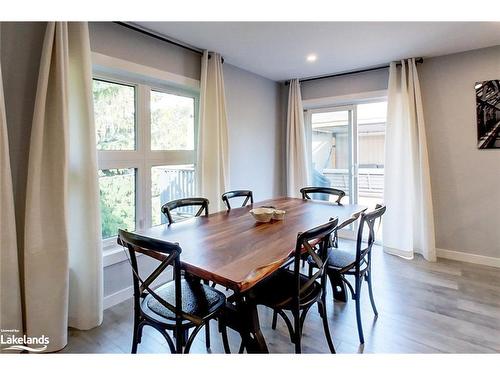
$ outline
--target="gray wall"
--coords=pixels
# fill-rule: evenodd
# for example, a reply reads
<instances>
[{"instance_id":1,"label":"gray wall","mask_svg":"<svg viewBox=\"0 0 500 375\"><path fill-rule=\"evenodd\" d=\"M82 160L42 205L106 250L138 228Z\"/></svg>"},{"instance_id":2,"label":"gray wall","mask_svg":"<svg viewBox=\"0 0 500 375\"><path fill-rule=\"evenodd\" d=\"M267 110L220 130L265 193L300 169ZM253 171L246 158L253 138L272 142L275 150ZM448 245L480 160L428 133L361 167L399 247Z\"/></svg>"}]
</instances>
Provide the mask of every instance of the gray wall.
<instances>
[{"instance_id":1,"label":"gray wall","mask_svg":"<svg viewBox=\"0 0 500 375\"><path fill-rule=\"evenodd\" d=\"M200 79L200 55L187 49L172 45L111 22L89 22L89 31L92 51L119 58L191 78L196 79Z\"/></svg>"},{"instance_id":2,"label":"gray wall","mask_svg":"<svg viewBox=\"0 0 500 375\"><path fill-rule=\"evenodd\" d=\"M249 189L253 190L256 201L278 196L283 194L284 188L283 164L284 124L281 120L280 88L278 83L272 81L228 64L224 64L224 75L227 103L229 134L231 189Z\"/></svg>"},{"instance_id":3,"label":"gray wall","mask_svg":"<svg viewBox=\"0 0 500 375\"><path fill-rule=\"evenodd\" d=\"M317 80L313 81L309 81L301 83L301 92L303 100L313 99L327 97L340 96L358 93L382 90L386 90L388 82L388 68L374 71L357 74L343 76Z\"/></svg>"},{"instance_id":4,"label":"gray wall","mask_svg":"<svg viewBox=\"0 0 500 375\"><path fill-rule=\"evenodd\" d=\"M478 81L500 78L500 46L463 53L427 59L419 68L429 151L435 222L436 228L436 244L438 248L500 258L500 199L498 192L500 185L500 149L484 150L477 150L475 99L474 83Z\"/></svg>"}]
</instances>

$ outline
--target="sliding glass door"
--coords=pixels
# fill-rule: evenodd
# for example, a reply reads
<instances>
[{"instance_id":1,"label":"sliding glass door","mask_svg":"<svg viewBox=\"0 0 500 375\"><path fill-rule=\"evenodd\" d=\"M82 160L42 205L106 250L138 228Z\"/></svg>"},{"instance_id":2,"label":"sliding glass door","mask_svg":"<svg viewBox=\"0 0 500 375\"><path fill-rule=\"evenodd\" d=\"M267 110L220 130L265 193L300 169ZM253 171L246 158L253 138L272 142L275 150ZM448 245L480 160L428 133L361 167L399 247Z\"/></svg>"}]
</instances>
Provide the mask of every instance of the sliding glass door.
<instances>
[{"instance_id":1,"label":"sliding glass door","mask_svg":"<svg viewBox=\"0 0 500 375\"><path fill-rule=\"evenodd\" d=\"M346 191L346 196L342 202L347 203L359 204L373 208L375 204L383 202L384 160L384 152L386 113L387 102L381 100L343 106L312 109L305 110L305 121L307 129L310 162L312 174L310 183L315 186L325 186L337 188ZM314 199L328 199L328 196L319 196Z\"/></svg>"},{"instance_id":2,"label":"sliding glass door","mask_svg":"<svg viewBox=\"0 0 500 375\"><path fill-rule=\"evenodd\" d=\"M346 195L342 200L346 203L354 203L356 190L354 169L355 161L355 149L353 144L355 127L353 127L355 111L353 107L347 107L327 108L311 110L306 112L306 124L308 124L309 146L309 152L311 168L311 185L316 186L334 187L345 191ZM318 199L328 199L328 196L322 195L313 198Z\"/></svg>"}]
</instances>

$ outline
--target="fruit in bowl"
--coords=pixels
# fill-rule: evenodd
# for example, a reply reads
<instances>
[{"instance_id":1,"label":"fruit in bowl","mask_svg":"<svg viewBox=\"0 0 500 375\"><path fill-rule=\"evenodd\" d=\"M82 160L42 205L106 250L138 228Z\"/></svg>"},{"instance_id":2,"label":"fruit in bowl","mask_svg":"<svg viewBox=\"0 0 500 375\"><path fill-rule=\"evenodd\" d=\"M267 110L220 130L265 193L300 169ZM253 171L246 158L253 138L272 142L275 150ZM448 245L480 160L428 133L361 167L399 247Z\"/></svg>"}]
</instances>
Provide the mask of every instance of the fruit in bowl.
<instances>
[{"instance_id":1,"label":"fruit in bowl","mask_svg":"<svg viewBox=\"0 0 500 375\"><path fill-rule=\"evenodd\" d=\"M275 209L270 208L258 207L260 208L255 208L250 210L250 212L256 221L266 223L270 221L273 217Z\"/></svg>"}]
</instances>

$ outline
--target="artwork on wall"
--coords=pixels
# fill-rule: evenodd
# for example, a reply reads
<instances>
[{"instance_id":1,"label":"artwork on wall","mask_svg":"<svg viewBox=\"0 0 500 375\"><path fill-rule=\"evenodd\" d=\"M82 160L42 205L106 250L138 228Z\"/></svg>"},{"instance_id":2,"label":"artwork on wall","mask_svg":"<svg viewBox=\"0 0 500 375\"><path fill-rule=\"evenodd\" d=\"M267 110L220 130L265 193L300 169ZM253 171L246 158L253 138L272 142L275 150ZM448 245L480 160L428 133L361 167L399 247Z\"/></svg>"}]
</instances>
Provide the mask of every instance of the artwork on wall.
<instances>
[{"instance_id":1,"label":"artwork on wall","mask_svg":"<svg viewBox=\"0 0 500 375\"><path fill-rule=\"evenodd\" d=\"M480 149L489 149L500 148L500 80L490 80L488 81L476 82L475 86L476 96L477 125L478 147Z\"/></svg>"}]
</instances>

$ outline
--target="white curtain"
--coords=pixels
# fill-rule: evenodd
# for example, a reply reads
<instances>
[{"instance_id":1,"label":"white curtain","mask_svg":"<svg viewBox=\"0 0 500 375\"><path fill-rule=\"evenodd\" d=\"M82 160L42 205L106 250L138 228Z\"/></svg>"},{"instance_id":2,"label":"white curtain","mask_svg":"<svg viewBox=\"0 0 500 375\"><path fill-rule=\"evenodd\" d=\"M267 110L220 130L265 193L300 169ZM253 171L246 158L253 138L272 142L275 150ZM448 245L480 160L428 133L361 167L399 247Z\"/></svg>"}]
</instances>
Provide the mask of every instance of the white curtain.
<instances>
[{"instance_id":1,"label":"white curtain","mask_svg":"<svg viewBox=\"0 0 500 375\"><path fill-rule=\"evenodd\" d=\"M80 329L89 329L100 324L102 320L102 254L100 232L99 196L93 112L90 49L87 23L48 22L41 58L32 128L28 171L25 228L25 295L26 331L29 336L47 335L50 339L47 351L59 350L67 344L67 325Z\"/></svg>"},{"instance_id":2,"label":"white curtain","mask_svg":"<svg viewBox=\"0 0 500 375\"><path fill-rule=\"evenodd\" d=\"M291 197L299 197L301 188L308 185L309 175L309 168L307 155L306 138L306 132L304 124L304 118L300 87L300 83L298 79L292 79L289 84L289 90L287 116L286 155L287 155L287 195Z\"/></svg>"},{"instance_id":3,"label":"white curtain","mask_svg":"<svg viewBox=\"0 0 500 375\"><path fill-rule=\"evenodd\" d=\"M428 260L432 261L436 260L433 210L428 155L420 87L415 60L410 59L402 62L399 68L394 62L390 64L390 69L388 91L388 106L385 151L385 165L384 198L387 209L384 219L383 232L384 251L411 259L415 253L420 253Z\"/></svg>"},{"instance_id":4,"label":"white curtain","mask_svg":"<svg viewBox=\"0 0 500 375\"><path fill-rule=\"evenodd\" d=\"M202 55L201 72L200 99L200 125L198 134L197 167L198 171L197 182L197 190L200 195L210 200L210 212L220 211L222 207L221 195L229 188L229 164L228 131L222 59L220 55L216 53L209 54L206 50Z\"/></svg>"},{"instance_id":5,"label":"white curtain","mask_svg":"<svg viewBox=\"0 0 500 375\"><path fill-rule=\"evenodd\" d=\"M22 336L22 321L21 298L18 253L15 222L14 203L13 194L9 150L4 97L1 65L0 68L0 190L0 286L0 329L11 330L18 330L18 336ZM13 331L12 334L16 335Z\"/></svg>"}]
</instances>

